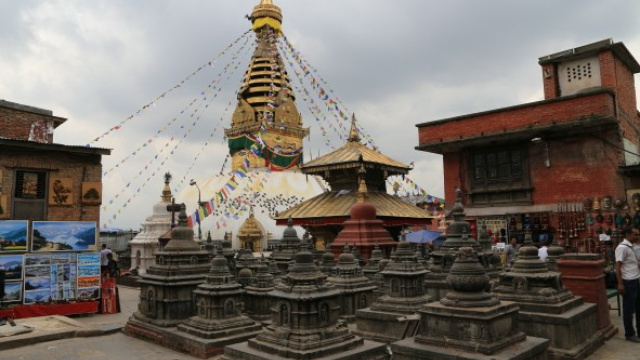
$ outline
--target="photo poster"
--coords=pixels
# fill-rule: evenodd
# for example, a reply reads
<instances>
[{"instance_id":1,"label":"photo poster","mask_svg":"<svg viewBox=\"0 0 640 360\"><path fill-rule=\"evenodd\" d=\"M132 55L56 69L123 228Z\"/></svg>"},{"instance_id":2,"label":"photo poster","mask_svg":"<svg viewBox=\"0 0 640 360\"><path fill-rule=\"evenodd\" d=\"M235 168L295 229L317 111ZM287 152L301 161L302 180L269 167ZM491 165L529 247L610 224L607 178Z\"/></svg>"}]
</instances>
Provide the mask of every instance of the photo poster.
<instances>
[{"instance_id":1,"label":"photo poster","mask_svg":"<svg viewBox=\"0 0 640 360\"><path fill-rule=\"evenodd\" d=\"M78 251L93 251L97 250L96 245L99 232L95 221L32 221L33 225L31 247L32 252Z\"/></svg>"},{"instance_id":2,"label":"photo poster","mask_svg":"<svg viewBox=\"0 0 640 360\"><path fill-rule=\"evenodd\" d=\"M2 220L0 223L0 254L10 252L27 252L27 247L29 220Z\"/></svg>"},{"instance_id":3,"label":"photo poster","mask_svg":"<svg viewBox=\"0 0 640 360\"><path fill-rule=\"evenodd\" d=\"M51 296L51 254L25 254L24 267L24 304L34 304L40 302L48 302Z\"/></svg>"},{"instance_id":4,"label":"photo poster","mask_svg":"<svg viewBox=\"0 0 640 360\"><path fill-rule=\"evenodd\" d=\"M98 299L100 296L100 255L99 251L94 253L77 253L77 299L87 300L94 299Z\"/></svg>"},{"instance_id":5,"label":"photo poster","mask_svg":"<svg viewBox=\"0 0 640 360\"><path fill-rule=\"evenodd\" d=\"M77 291L77 260L76 253L51 253L51 300L75 299Z\"/></svg>"},{"instance_id":6,"label":"photo poster","mask_svg":"<svg viewBox=\"0 0 640 360\"><path fill-rule=\"evenodd\" d=\"M24 255L0 255L0 266L5 272L4 297L1 299L2 303L8 303L21 302L22 300L23 279Z\"/></svg>"}]
</instances>

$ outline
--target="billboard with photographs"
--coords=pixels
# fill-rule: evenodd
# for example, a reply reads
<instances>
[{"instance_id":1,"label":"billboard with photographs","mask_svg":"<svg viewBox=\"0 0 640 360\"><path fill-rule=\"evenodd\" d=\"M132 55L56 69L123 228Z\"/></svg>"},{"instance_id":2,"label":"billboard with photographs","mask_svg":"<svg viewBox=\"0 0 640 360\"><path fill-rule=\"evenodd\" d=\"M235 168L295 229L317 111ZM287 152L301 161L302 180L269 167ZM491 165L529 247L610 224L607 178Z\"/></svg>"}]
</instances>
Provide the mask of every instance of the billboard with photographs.
<instances>
[{"instance_id":1,"label":"billboard with photographs","mask_svg":"<svg viewBox=\"0 0 640 360\"><path fill-rule=\"evenodd\" d=\"M33 221L33 227L31 241L31 252L38 252L71 251L93 251L97 250L96 245L98 233L97 224L95 221Z\"/></svg>"}]
</instances>

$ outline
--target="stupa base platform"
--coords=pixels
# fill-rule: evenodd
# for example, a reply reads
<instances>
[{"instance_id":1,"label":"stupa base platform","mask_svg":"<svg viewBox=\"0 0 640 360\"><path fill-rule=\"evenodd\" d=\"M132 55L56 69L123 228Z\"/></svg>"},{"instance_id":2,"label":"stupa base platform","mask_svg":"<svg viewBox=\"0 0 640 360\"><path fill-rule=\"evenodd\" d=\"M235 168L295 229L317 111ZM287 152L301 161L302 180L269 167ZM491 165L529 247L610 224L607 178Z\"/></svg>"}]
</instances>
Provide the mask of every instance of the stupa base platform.
<instances>
[{"instance_id":1,"label":"stupa base platform","mask_svg":"<svg viewBox=\"0 0 640 360\"><path fill-rule=\"evenodd\" d=\"M438 345L432 345L416 342L414 338L404 339L391 344L391 348L394 360L412 360L419 359L442 360L544 360L548 359L547 354L548 340L539 338L527 337L524 341L517 342L492 354L485 354Z\"/></svg>"},{"instance_id":2,"label":"stupa base platform","mask_svg":"<svg viewBox=\"0 0 640 360\"><path fill-rule=\"evenodd\" d=\"M575 308L560 314L549 314L520 311L518 316L520 329L530 336L546 338L550 339L548 354L548 359L565 360L583 360L604 344L604 333L598 328L596 304L584 303Z\"/></svg>"},{"instance_id":3,"label":"stupa base platform","mask_svg":"<svg viewBox=\"0 0 640 360\"><path fill-rule=\"evenodd\" d=\"M389 343L409 337L414 336L419 326L420 318L419 314L409 314L393 313L374 311L367 308L356 311L356 320L357 328L352 332L356 335L369 340L384 343Z\"/></svg>"},{"instance_id":4,"label":"stupa base platform","mask_svg":"<svg viewBox=\"0 0 640 360\"><path fill-rule=\"evenodd\" d=\"M253 331L212 339L203 339L181 331L176 327L170 327L164 328L130 319L123 330L126 335L139 339L151 342L176 351L189 354L193 356L205 359L223 353L225 346L244 342L258 335L262 330Z\"/></svg>"},{"instance_id":5,"label":"stupa base platform","mask_svg":"<svg viewBox=\"0 0 640 360\"><path fill-rule=\"evenodd\" d=\"M226 346L222 360L270 360L303 359L336 360L366 359L369 360L386 360L391 359L391 355L388 351L386 345L372 341L364 340L363 344L355 348L343 351L339 353L327 355L323 355L321 349L315 349L311 351L316 354L314 356L311 352L307 353L303 352L289 353L287 349L283 348L281 354L272 354L249 346L247 342Z\"/></svg>"}]
</instances>

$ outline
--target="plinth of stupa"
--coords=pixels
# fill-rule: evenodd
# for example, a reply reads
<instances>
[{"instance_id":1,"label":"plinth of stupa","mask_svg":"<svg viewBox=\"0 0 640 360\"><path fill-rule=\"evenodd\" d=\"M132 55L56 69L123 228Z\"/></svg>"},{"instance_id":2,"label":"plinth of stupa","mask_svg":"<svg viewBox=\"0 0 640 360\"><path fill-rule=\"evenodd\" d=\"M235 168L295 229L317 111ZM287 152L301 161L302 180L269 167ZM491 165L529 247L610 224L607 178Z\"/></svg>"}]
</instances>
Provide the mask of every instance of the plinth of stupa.
<instances>
[{"instance_id":1,"label":"plinth of stupa","mask_svg":"<svg viewBox=\"0 0 640 360\"><path fill-rule=\"evenodd\" d=\"M414 335L419 321L418 311L424 305L432 301L432 297L425 293L423 286L424 277L427 271L422 264L418 263L415 252L411 249L411 245L404 241L400 241L389 262L380 274L383 278L385 293L378 298L369 308L361 309L356 312L356 328L353 333L371 340L383 342L391 342Z\"/></svg>"},{"instance_id":2,"label":"plinth of stupa","mask_svg":"<svg viewBox=\"0 0 640 360\"><path fill-rule=\"evenodd\" d=\"M272 301L272 323L268 326L256 337L244 343L227 346L223 358L228 360L235 359L251 360L260 359L386 359L390 357L384 344L366 341L351 333L345 323L339 320L340 306L340 290L325 282L326 277L315 265L312 253L306 247L297 253L287 275L283 277L284 283L276 285L275 290L271 293Z\"/></svg>"},{"instance_id":3,"label":"plinth of stupa","mask_svg":"<svg viewBox=\"0 0 640 360\"><path fill-rule=\"evenodd\" d=\"M489 279L478 259L478 254L470 247L463 247L458 251L455 263L451 266L447 279L451 289L443 299L426 305L420 311L421 324L418 333L415 337L398 341L391 344L394 360L433 359L524 359L547 359L548 339L528 337L521 331L518 322L518 307L516 303L500 300L486 291Z\"/></svg>"},{"instance_id":4,"label":"plinth of stupa","mask_svg":"<svg viewBox=\"0 0 640 360\"><path fill-rule=\"evenodd\" d=\"M539 337L547 337L550 341L548 353L550 359L583 359L602 345L604 341L604 333L599 329L597 321L597 304L585 303L581 297L575 296L562 284L562 274L547 269L547 263L539 258L537 248L533 245L530 232L526 232L524 243L519 252L519 257L514 263L509 272L505 272L500 275L499 282L494 290L494 294L503 300L515 301L520 307L519 317L520 327L527 335Z\"/></svg>"}]
</instances>

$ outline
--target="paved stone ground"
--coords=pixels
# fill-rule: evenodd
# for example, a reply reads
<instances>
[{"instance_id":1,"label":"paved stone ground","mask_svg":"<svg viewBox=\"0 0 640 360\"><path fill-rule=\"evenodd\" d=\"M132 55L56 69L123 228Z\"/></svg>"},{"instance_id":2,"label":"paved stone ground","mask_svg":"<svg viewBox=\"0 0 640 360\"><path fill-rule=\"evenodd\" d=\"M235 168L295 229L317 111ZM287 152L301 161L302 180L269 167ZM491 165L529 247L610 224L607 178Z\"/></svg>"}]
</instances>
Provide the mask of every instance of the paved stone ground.
<instances>
[{"instance_id":1,"label":"paved stone ground","mask_svg":"<svg viewBox=\"0 0 640 360\"><path fill-rule=\"evenodd\" d=\"M157 345L128 337L119 331L126 323L129 317L137 308L139 289L120 287L121 313L109 315L90 315L71 318L65 317L45 317L25 319L18 319L17 323L35 327L31 333L4 338L0 338L0 360L8 359L25 360L60 360L64 359L89 360L112 360L116 359L139 360L145 359L162 360L174 360L197 359L191 356L175 352ZM618 333L587 359L592 360L640 360L640 344L628 342L624 339L622 327L622 318L618 316L616 310L610 311L612 323L619 328ZM613 307L617 306L615 297L609 301ZM209 360L219 359L218 356Z\"/></svg>"}]
</instances>

